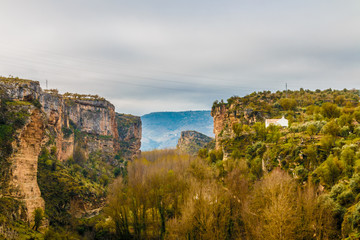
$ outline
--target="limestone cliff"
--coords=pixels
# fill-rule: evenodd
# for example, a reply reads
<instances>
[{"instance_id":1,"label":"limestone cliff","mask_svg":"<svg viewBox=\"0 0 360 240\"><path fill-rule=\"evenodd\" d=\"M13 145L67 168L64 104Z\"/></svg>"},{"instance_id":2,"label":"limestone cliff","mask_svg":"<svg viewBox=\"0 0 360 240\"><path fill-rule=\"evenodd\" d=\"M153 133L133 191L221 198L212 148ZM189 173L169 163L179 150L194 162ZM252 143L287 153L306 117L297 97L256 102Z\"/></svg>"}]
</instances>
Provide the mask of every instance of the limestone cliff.
<instances>
[{"instance_id":1,"label":"limestone cliff","mask_svg":"<svg viewBox=\"0 0 360 240\"><path fill-rule=\"evenodd\" d=\"M58 160L63 161L70 159L74 154L75 149L83 149L86 159L93 153L99 154L105 159L112 161L120 150L129 153L124 157L131 159L140 152L141 124L140 118L132 117L136 119L129 125L117 126L121 122L115 112L115 108L111 103L96 95L84 95L67 93L62 95L55 90L43 91L40 87L39 82L12 78L0 78L0 98L7 97L8 105L12 107L14 114L21 108L27 117L23 124L17 129L11 144L11 154L7 157L8 169L0 166L2 174L9 175L7 181L8 189L0 192L0 197L4 194L19 200L25 204L27 220L32 221L34 209L45 207L37 181L38 156L42 148L53 149ZM114 166L116 162L111 162Z\"/></svg>"},{"instance_id":2,"label":"limestone cliff","mask_svg":"<svg viewBox=\"0 0 360 240\"><path fill-rule=\"evenodd\" d=\"M39 109L33 108L29 110L31 115L27 123L21 131L17 139L13 145L14 153L11 158L12 164L10 171L11 172L10 183L11 195L17 199L23 201L27 210L27 220L31 220L33 213L36 208L45 208L45 203L41 196L40 190L37 181L37 162L44 136L44 118Z\"/></svg>"},{"instance_id":3,"label":"limestone cliff","mask_svg":"<svg viewBox=\"0 0 360 240\"><path fill-rule=\"evenodd\" d=\"M251 106L251 104L243 99L237 98L230 98L226 104L222 102L215 102L212 108L211 115L213 117L214 125L214 130L216 145L216 149L222 149L222 141L230 138L234 138L235 136L234 128L236 124L243 124L250 125L258 121L263 121L268 115L265 111L256 109ZM224 152L224 153L226 157L226 152Z\"/></svg>"},{"instance_id":4,"label":"limestone cliff","mask_svg":"<svg viewBox=\"0 0 360 240\"><path fill-rule=\"evenodd\" d=\"M179 150L182 152L192 154L197 154L200 149L206 147L206 145L210 143L213 139L203 134L196 131L181 131L181 136L178 141L177 148Z\"/></svg>"},{"instance_id":5,"label":"limestone cliff","mask_svg":"<svg viewBox=\"0 0 360 240\"><path fill-rule=\"evenodd\" d=\"M116 113L116 119L118 128L120 145L120 149L122 153L124 158L128 160L132 160L136 157L140 155L141 140L142 126L140 117L134 116L127 114L120 114Z\"/></svg>"},{"instance_id":6,"label":"limestone cliff","mask_svg":"<svg viewBox=\"0 0 360 240\"><path fill-rule=\"evenodd\" d=\"M104 99L97 96L73 94L67 93L63 95L58 94L57 91L45 91L40 98L40 103L42 104L44 111L48 117L48 122L57 136L56 140L58 149L57 150L58 159L65 160L71 156L74 150L75 140L75 131L81 132L81 139L78 138L86 151L86 156L94 151L100 150L107 154L114 155L119 149L117 124L115 118L115 109L113 105Z\"/></svg>"},{"instance_id":7,"label":"limestone cliff","mask_svg":"<svg viewBox=\"0 0 360 240\"><path fill-rule=\"evenodd\" d=\"M30 221L33 217L33 213L36 208L44 208L45 204L41 196L40 190L37 181L37 162L38 158L44 138L45 124L45 116L39 108L34 105L39 106L36 101L42 92L38 83L32 81L18 80L14 81L8 80L3 80L0 82L2 91L2 100L5 95L7 100L13 101L9 105L6 110L16 116L20 114L25 117L16 119L15 121L25 121L18 126L16 131L12 135L7 137L13 139L11 146L12 153L8 156L10 165L8 169L9 176L7 189L2 189L2 193L20 201L25 205L26 213L26 220Z\"/></svg>"}]
</instances>

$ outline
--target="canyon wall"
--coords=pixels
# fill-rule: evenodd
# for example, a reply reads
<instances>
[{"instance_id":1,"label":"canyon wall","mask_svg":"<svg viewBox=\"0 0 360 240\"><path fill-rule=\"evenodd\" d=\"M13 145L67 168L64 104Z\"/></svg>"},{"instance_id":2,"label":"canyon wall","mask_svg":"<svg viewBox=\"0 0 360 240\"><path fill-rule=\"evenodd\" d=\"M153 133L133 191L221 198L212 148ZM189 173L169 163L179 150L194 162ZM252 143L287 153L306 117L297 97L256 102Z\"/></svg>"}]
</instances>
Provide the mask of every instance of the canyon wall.
<instances>
[{"instance_id":1,"label":"canyon wall","mask_svg":"<svg viewBox=\"0 0 360 240\"><path fill-rule=\"evenodd\" d=\"M142 133L142 125L141 118L137 116L133 116L128 114L122 114L116 113L116 120L119 134L120 148L121 152L126 160L132 160L140 155L141 151L140 152Z\"/></svg>"},{"instance_id":2,"label":"canyon wall","mask_svg":"<svg viewBox=\"0 0 360 240\"><path fill-rule=\"evenodd\" d=\"M15 138L12 145L12 153L8 160L11 164L9 171L9 195L14 198L24 203L28 222L33 219L33 213L35 209L45 207L37 181L38 156L42 148L49 148L56 149L57 160L66 161L72 157L76 148L80 147L87 157L94 152L100 153L111 161L121 151L126 152L125 159L132 159L140 152L141 130L141 119L133 116L132 117L137 120L128 125L124 124L119 128L124 119L117 117L114 105L97 95L60 94L55 90L47 90L43 91L37 81L2 78L0 82L2 96L6 96L13 104L17 104L26 109L28 117L24 125L16 131Z\"/></svg>"},{"instance_id":3,"label":"canyon wall","mask_svg":"<svg viewBox=\"0 0 360 240\"><path fill-rule=\"evenodd\" d=\"M56 134L57 155L59 160L65 160L72 156L76 141L84 149L87 156L92 152L100 150L110 156L116 154L119 148L117 124L115 118L115 109L113 105L104 99L97 96L73 94L68 94L60 95L57 91L51 90L43 93L40 97L40 101L44 111L48 117L48 124Z\"/></svg>"},{"instance_id":4,"label":"canyon wall","mask_svg":"<svg viewBox=\"0 0 360 240\"><path fill-rule=\"evenodd\" d=\"M37 181L37 166L38 156L40 152L45 130L44 119L39 109L33 108L28 110L31 114L27 123L21 131L13 147L14 153L11 159L12 164L10 172L10 192L12 197L23 202L27 211L27 220L31 220L33 212L37 208L45 208L45 203L41 196L40 190Z\"/></svg>"}]
</instances>

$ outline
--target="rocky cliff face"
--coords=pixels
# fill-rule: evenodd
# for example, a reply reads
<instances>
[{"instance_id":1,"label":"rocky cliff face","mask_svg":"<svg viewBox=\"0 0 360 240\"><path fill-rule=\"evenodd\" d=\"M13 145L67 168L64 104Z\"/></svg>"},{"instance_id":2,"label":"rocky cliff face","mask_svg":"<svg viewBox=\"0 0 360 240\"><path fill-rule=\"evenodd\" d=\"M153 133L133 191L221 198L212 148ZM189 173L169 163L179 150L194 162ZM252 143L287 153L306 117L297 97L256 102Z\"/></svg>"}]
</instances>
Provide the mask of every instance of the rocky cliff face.
<instances>
[{"instance_id":1,"label":"rocky cliff face","mask_svg":"<svg viewBox=\"0 0 360 240\"><path fill-rule=\"evenodd\" d=\"M134 117L135 121L129 125L118 127L122 120L116 117L115 108L111 103L97 96L73 94L68 93L61 95L56 90L42 91L38 82L34 81L17 79L5 79L0 79L1 95L6 96L14 103L19 103L27 112L28 118L23 127L17 130L15 139L12 144L12 154L8 160L11 166L9 170L9 195L23 202L27 211L27 220L32 220L34 210L45 206L37 181L38 157L42 147L56 149L57 160L64 161L72 157L77 146L79 146L84 150L86 157L95 151L111 159L122 150L127 150L131 159L140 152L141 124L140 118Z\"/></svg>"},{"instance_id":2,"label":"rocky cliff face","mask_svg":"<svg viewBox=\"0 0 360 240\"><path fill-rule=\"evenodd\" d=\"M10 179L10 183L11 195L15 198L22 201L24 203L27 210L27 220L32 220L33 214L36 208L45 208L45 203L41 196L40 190L37 181L37 166L38 156L40 152L42 143L44 136L44 128L45 130L43 114L39 110L35 108L29 110L31 115L26 125L21 130L16 142L13 145L14 153L11 158L12 164L10 171L11 172Z\"/></svg>"},{"instance_id":3,"label":"rocky cliff face","mask_svg":"<svg viewBox=\"0 0 360 240\"><path fill-rule=\"evenodd\" d=\"M216 145L216 149L221 149L221 144L222 140L236 137L233 129L235 125L240 123L249 125L254 123L258 121L263 121L267 114L262 111L258 111L253 109L246 104L238 102L228 104L214 104L211 113L212 118L213 116L214 126L214 130Z\"/></svg>"},{"instance_id":4,"label":"rocky cliff face","mask_svg":"<svg viewBox=\"0 0 360 240\"><path fill-rule=\"evenodd\" d=\"M139 117L126 114L120 114L116 113L116 118L119 135L120 145L120 149L122 153L124 158L128 160L132 160L140 155L141 139L142 129L141 118Z\"/></svg>"},{"instance_id":5,"label":"rocky cliff face","mask_svg":"<svg viewBox=\"0 0 360 240\"><path fill-rule=\"evenodd\" d=\"M197 154L200 149L206 147L206 145L210 143L213 139L201 133L194 131L181 131L181 136L178 141L177 148L179 150L182 152L192 154Z\"/></svg>"},{"instance_id":6,"label":"rocky cliff face","mask_svg":"<svg viewBox=\"0 0 360 240\"><path fill-rule=\"evenodd\" d=\"M82 132L81 141L82 146L86 151L86 156L94 151L101 150L107 154L115 155L119 149L117 124L115 118L115 109L113 105L107 101L96 96L79 95L67 93L63 96L54 91L48 91L40 95L40 103L42 104L44 111L48 117L48 122L57 136L56 140L58 149L57 150L58 159L65 160L71 156L74 150L75 140L75 132Z\"/></svg>"}]
</instances>

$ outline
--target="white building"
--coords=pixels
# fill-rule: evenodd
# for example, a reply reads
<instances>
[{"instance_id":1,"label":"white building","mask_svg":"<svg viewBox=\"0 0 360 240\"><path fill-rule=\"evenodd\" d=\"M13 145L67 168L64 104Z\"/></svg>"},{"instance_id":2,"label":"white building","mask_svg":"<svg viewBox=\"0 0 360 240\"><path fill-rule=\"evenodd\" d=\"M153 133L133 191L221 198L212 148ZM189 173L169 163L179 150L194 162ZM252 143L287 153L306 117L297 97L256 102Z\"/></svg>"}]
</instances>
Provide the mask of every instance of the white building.
<instances>
[{"instance_id":1,"label":"white building","mask_svg":"<svg viewBox=\"0 0 360 240\"><path fill-rule=\"evenodd\" d=\"M284 127L288 127L288 121L284 116L280 119L267 119L265 120L265 124L266 128L271 124L280 126Z\"/></svg>"}]
</instances>

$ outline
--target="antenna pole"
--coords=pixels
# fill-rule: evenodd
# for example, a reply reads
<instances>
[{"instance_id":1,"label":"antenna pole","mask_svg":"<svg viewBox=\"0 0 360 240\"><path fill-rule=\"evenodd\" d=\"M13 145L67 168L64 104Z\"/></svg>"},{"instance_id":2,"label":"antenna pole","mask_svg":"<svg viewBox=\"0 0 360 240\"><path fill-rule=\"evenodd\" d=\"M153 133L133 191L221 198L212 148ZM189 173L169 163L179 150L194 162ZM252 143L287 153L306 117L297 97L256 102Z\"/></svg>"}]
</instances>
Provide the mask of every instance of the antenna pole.
<instances>
[{"instance_id":1,"label":"antenna pole","mask_svg":"<svg viewBox=\"0 0 360 240\"><path fill-rule=\"evenodd\" d=\"M286 90L286 99L287 97L287 91L288 93L287 88L287 83L285 84Z\"/></svg>"},{"instance_id":2,"label":"antenna pole","mask_svg":"<svg viewBox=\"0 0 360 240\"><path fill-rule=\"evenodd\" d=\"M48 80L46 80L46 89L48 89Z\"/></svg>"}]
</instances>

